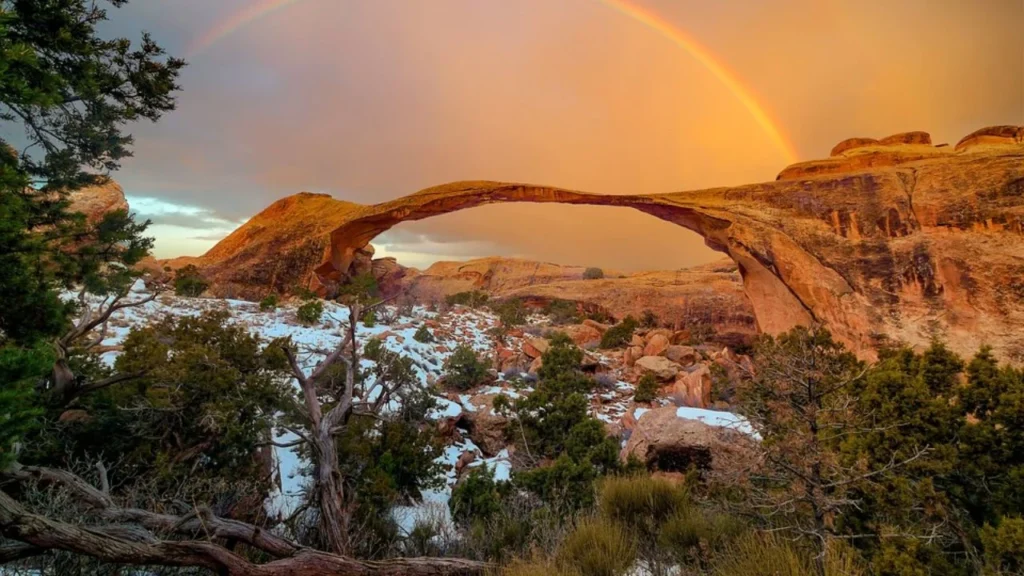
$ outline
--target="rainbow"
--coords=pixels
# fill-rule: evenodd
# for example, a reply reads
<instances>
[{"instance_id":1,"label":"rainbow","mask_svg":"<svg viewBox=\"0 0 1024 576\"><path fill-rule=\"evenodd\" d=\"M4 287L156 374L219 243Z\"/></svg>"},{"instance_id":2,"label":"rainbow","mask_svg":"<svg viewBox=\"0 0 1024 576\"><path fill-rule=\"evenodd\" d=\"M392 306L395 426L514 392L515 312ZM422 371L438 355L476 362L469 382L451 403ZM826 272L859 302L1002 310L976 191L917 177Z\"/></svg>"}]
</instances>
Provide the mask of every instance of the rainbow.
<instances>
[{"instance_id":1,"label":"rainbow","mask_svg":"<svg viewBox=\"0 0 1024 576\"><path fill-rule=\"evenodd\" d=\"M230 15L190 43L185 52L186 58L193 58L199 55L221 40L249 24L287 6L298 3L303 0L254 0L249 5Z\"/></svg>"},{"instance_id":2,"label":"rainbow","mask_svg":"<svg viewBox=\"0 0 1024 576\"><path fill-rule=\"evenodd\" d=\"M625 0L599 0L602 4L625 15L659 33L687 52L718 79L741 103L784 155L787 161L792 164L797 160L798 156L793 146L748 88L704 47L686 33L652 12Z\"/></svg>"},{"instance_id":3,"label":"rainbow","mask_svg":"<svg viewBox=\"0 0 1024 576\"><path fill-rule=\"evenodd\" d=\"M602 4L636 21L657 32L684 50L710 72L734 95L773 142L789 163L796 163L798 156L794 147L753 94L724 64L715 59L711 52L686 33L655 13L627 0L597 0ZM252 4L230 15L191 43L186 51L186 58L194 58L221 40L256 20L303 0L255 0Z\"/></svg>"}]
</instances>

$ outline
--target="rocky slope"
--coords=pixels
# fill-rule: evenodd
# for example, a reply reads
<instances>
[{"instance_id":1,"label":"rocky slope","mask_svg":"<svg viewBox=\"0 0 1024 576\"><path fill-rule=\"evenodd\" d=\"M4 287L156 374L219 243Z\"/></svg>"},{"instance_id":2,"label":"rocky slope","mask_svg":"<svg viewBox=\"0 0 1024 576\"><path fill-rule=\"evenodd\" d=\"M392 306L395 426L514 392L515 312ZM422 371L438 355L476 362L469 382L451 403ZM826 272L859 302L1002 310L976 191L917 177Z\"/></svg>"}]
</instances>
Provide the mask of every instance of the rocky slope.
<instances>
[{"instance_id":1,"label":"rocky slope","mask_svg":"<svg viewBox=\"0 0 1024 576\"><path fill-rule=\"evenodd\" d=\"M651 311L666 325L681 328L697 325L711 326L717 334L730 333L753 336L757 328L753 310L744 292L738 268L733 261L725 260L711 264L673 271L658 271L642 272L593 280L565 280L495 291L498 298L515 297L545 303L554 300L568 300L581 303L588 307L597 307L620 319L629 314L639 319L646 311Z\"/></svg>"},{"instance_id":2,"label":"rocky slope","mask_svg":"<svg viewBox=\"0 0 1024 576\"><path fill-rule=\"evenodd\" d=\"M619 319L629 315L639 318L648 309L668 325L680 327L697 323L715 326L716 332L756 333L756 324L752 309L743 291L742 282L736 264L728 259L702 266L672 271L654 271L626 274L604 270L604 278L583 280L584 267L560 265L513 258L490 257L462 262L438 262L423 271L405 270L399 289L419 302L434 302L454 293L476 290L483 291L493 298L520 298L539 308L554 300L572 301L591 311L599 310Z\"/></svg>"},{"instance_id":3,"label":"rocky slope","mask_svg":"<svg viewBox=\"0 0 1024 576\"><path fill-rule=\"evenodd\" d=\"M277 201L250 219L202 256L177 258L161 262L175 269L188 264L194 264L202 270L205 277L212 282L211 293L220 296L251 299L259 299L271 292L292 292L298 287L308 286L314 268L322 262L329 253L328 236L331 230L349 220L359 205L337 200L328 195L302 192Z\"/></svg>"},{"instance_id":4,"label":"rocky slope","mask_svg":"<svg viewBox=\"0 0 1024 576\"><path fill-rule=\"evenodd\" d=\"M571 266L506 257L488 257L459 262L439 261L422 271L409 271L403 284L406 291L422 301L439 300L448 295L471 290L479 290L494 295L527 286L549 284L553 282L582 280L586 268L581 266ZM620 276L617 271L604 271L605 276Z\"/></svg>"}]
</instances>

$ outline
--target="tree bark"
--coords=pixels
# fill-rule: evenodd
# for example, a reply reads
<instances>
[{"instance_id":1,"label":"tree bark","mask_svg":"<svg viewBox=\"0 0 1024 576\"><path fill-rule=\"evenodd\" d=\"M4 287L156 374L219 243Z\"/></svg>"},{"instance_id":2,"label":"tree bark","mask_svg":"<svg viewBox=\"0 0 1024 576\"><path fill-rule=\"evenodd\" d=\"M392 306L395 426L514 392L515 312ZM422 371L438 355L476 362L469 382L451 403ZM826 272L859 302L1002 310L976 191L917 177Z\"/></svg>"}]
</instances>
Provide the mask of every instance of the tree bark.
<instances>
[{"instance_id":1,"label":"tree bark","mask_svg":"<svg viewBox=\"0 0 1024 576\"><path fill-rule=\"evenodd\" d=\"M158 514L143 510L118 508L107 495L70 472L36 467L22 467L3 474L9 479L21 481L32 480L61 485L69 489L73 497L96 511L100 519L111 523L84 527L65 523L32 513L4 492L0 491L0 534L14 541L0 548L0 561L11 561L37 555L48 550L60 550L89 556L105 562L140 566L151 565L206 568L230 576L341 575L476 575L484 572L489 564L462 559L413 558L366 562L335 554L309 549L247 523L220 518L204 507L185 517ZM254 564L217 543L213 539L243 542L278 558L266 564ZM207 540L160 540L150 530L193 537L204 536Z\"/></svg>"}]
</instances>

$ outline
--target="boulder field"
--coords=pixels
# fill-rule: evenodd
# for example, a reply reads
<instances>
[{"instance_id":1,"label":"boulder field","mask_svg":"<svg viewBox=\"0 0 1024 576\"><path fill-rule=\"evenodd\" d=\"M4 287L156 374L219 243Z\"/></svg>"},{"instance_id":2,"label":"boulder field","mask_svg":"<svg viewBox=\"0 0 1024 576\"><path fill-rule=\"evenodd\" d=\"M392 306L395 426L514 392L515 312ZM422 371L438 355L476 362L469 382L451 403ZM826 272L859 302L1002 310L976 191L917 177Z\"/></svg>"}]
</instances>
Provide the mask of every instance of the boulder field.
<instances>
[{"instance_id":1,"label":"boulder field","mask_svg":"<svg viewBox=\"0 0 1024 576\"><path fill-rule=\"evenodd\" d=\"M635 209L695 231L736 263L759 330L774 334L800 324L822 323L862 357L871 358L879 346L897 341L922 346L938 336L960 354L973 354L981 344L990 344L1001 358L1016 362L1024 361L1024 334L1017 328L1024 323L1024 127L1000 126L975 131L955 146L933 145L927 133L911 132L881 139L859 138L841 142L827 159L800 163L783 169L776 181L735 187L649 195L598 195L538 185L491 182L455 182L368 207L318 196L316 209L303 208L293 195L274 204L194 262L220 286L233 286L239 295L266 291L302 279L326 295L368 261L367 248L373 238L397 224L485 204L503 202L546 202L618 206ZM285 214L300 211L303 221Z\"/></svg>"}]
</instances>

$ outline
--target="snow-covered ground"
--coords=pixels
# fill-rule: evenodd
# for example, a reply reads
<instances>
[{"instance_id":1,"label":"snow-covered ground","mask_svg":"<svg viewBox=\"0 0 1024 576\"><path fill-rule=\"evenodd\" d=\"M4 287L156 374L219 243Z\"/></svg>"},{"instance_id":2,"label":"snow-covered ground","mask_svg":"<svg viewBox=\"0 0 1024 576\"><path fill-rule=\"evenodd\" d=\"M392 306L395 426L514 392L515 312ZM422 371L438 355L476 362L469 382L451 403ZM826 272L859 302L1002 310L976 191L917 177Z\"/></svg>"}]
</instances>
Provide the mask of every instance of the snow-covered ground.
<instances>
[{"instance_id":1,"label":"snow-covered ground","mask_svg":"<svg viewBox=\"0 0 1024 576\"><path fill-rule=\"evenodd\" d=\"M316 352L332 350L342 339L342 326L348 322L348 309L336 303L325 300L322 322L315 326L302 325L296 318L297 303L285 303L270 311L260 311L258 303L226 299L188 298L166 293L145 304L116 311L108 323L106 337L101 344L106 347L119 347L133 328L141 328L164 317L194 317L210 311L229 311L231 323L245 327L266 342L281 337L290 337L299 349L300 367L310 371L324 354ZM418 305L406 316L397 317L391 324L378 323L370 328L358 323L357 336L363 345L373 338L380 338L385 348L410 358L421 383L432 382L441 376L444 363L457 346L466 343L479 353L489 353L494 346L486 331L498 324L497 318L488 312L466 308L442 317ZM305 464L292 448L274 448L281 479L281 492L268 501L268 509L274 514L286 514L300 502L303 491ZM455 478L455 462L464 450L477 450L475 446L457 444L448 447L441 459L446 465L448 484L443 490L424 494L424 502L446 502ZM431 415L436 419L456 418L465 410L472 410L467 396L458 403L442 397L436 397L438 406ZM509 470L507 452L504 458L480 459L473 465L491 464L507 479ZM423 323L428 323L435 342L423 343L414 340L414 333ZM132 288L128 300L141 300L150 294L139 280ZM275 440L283 444L296 439L291 433L281 431ZM104 353L103 360L111 366L120 352L116 350ZM371 396L375 393L372 382L368 382L366 388ZM372 361L363 359L363 367L372 367ZM67 293L65 298L74 298L75 294Z\"/></svg>"},{"instance_id":2,"label":"snow-covered ground","mask_svg":"<svg viewBox=\"0 0 1024 576\"><path fill-rule=\"evenodd\" d=\"M266 342L279 337L290 337L299 349L300 367L310 371L326 351L333 349L341 341L343 325L349 321L347 307L325 300L322 322L314 326L302 325L296 318L297 302L284 303L274 310L261 311L257 303L227 299L185 298L166 293L141 306L122 309L112 315L102 345L116 348L102 356L111 365L119 353L117 349L133 328L143 327L166 316L183 317L196 316L209 311L229 311L231 323L245 327ZM457 346L466 343L479 353L490 356L495 344L487 332L499 324L497 317L486 311L461 308L441 316L419 306L388 324L379 322L370 328L358 323L357 335L361 344L378 337L387 349L410 358L421 384L428 385L441 376L445 362ZM508 480L512 472L507 449L492 458L484 458L481 452L464 433L465 441L447 446L440 459L447 474L444 488L425 492L421 504L396 507L394 516L404 530L410 531L418 521L431 521L435 524L450 525L447 503L456 479L456 462L464 452L474 452L477 458L468 466L486 466L494 471L497 480ZM293 448L274 448L281 479L280 493L274 494L268 504L268 511L285 516L302 501L305 464ZM608 375L606 386L589 395L593 415L611 425L618 424L631 409L635 420L649 409L633 405L634 386ZM677 417L699 420L713 426L727 426L753 435L749 424L740 417L727 412L678 407ZM457 419L462 413L475 410L467 393L450 398L437 396L437 407L430 415L436 419ZM500 374L496 384L479 390L477 394L505 394L512 398L532 392L532 388L520 381L514 387ZM422 343L414 339L415 331L426 324L434 337L434 342ZM133 287L129 299L140 300L149 295L140 280ZM296 439L290 432L280 431L275 439L283 445ZM522 346L521 338L512 337L506 344L512 350ZM595 351L600 362L614 367L614 360ZM371 398L376 392L371 381L365 386ZM372 361L363 359L364 368L372 368ZM531 320L542 322L542 317Z\"/></svg>"}]
</instances>

